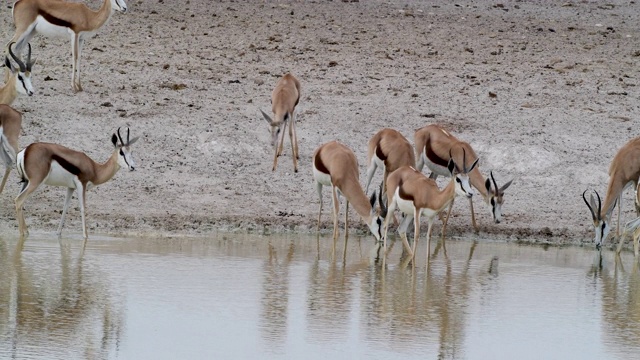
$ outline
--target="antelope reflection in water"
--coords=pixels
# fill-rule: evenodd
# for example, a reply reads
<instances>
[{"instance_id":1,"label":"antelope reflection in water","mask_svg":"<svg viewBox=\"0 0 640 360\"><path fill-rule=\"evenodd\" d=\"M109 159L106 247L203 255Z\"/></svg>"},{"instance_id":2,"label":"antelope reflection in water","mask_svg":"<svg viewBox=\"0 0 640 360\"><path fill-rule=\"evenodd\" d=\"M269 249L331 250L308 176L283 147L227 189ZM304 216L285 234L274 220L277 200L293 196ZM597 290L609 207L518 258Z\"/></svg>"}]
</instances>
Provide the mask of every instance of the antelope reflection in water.
<instances>
[{"instance_id":1,"label":"antelope reflection in water","mask_svg":"<svg viewBox=\"0 0 640 360\"><path fill-rule=\"evenodd\" d=\"M370 242L372 237L366 236L356 239L356 246L350 247L358 251L349 253L347 257L348 250L346 237L342 257L339 261L335 255L335 242L328 261L321 261L320 252L310 267L306 303L306 313L309 332L313 341L328 342L347 339L351 325L349 321L351 315L357 281L358 276L369 273L377 266L371 263L369 255L362 251L361 241Z\"/></svg>"},{"instance_id":2,"label":"antelope reflection in water","mask_svg":"<svg viewBox=\"0 0 640 360\"><path fill-rule=\"evenodd\" d=\"M288 304L290 294L289 289L289 269L295 250L295 246L294 241L290 241L288 248L280 253L285 255L279 262L278 255L278 251L269 239L268 248L268 257L264 264L264 268L262 272L264 274L261 307L261 311L262 327L261 325L262 336L267 340L277 345L284 345L287 334Z\"/></svg>"},{"instance_id":3,"label":"antelope reflection in water","mask_svg":"<svg viewBox=\"0 0 640 360\"><path fill-rule=\"evenodd\" d=\"M122 309L118 309L110 302L102 283L91 272L85 273L83 263L83 248L78 258L74 260L69 243L60 242L60 268L43 268L51 265L42 265L41 251L24 256L22 249L25 241L20 241L12 251L6 241L0 239L0 358L10 355L14 358L28 357L29 349L34 346L42 347L55 341L55 346L47 346L51 349L64 349L68 352L62 356L94 358L103 358L117 351L118 344L124 324L124 313Z\"/></svg>"},{"instance_id":4,"label":"antelope reflection in water","mask_svg":"<svg viewBox=\"0 0 640 360\"><path fill-rule=\"evenodd\" d=\"M390 346L405 350L413 344L438 343L438 358L442 359L463 357L467 310L472 284L471 276L469 272L471 262L477 242L471 244L466 262L460 272L455 272L440 239L424 272L417 271L415 267L405 267L409 254L403 253L399 265L391 269L378 266L362 284L363 301L362 316L368 340L375 343L382 339L388 339ZM440 257L443 264L443 273L436 266Z\"/></svg>"},{"instance_id":5,"label":"antelope reflection in water","mask_svg":"<svg viewBox=\"0 0 640 360\"><path fill-rule=\"evenodd\" d=\"M602 287L602 319L604 343L614 349L620 348L633 348L640 349L640 267L639 258L632 259L631 269L626 271L619 253L616 257L612 275L609 268L594 266L589 273L594 279L594 285L600 283Z\"/></svg>"}]
</instances>

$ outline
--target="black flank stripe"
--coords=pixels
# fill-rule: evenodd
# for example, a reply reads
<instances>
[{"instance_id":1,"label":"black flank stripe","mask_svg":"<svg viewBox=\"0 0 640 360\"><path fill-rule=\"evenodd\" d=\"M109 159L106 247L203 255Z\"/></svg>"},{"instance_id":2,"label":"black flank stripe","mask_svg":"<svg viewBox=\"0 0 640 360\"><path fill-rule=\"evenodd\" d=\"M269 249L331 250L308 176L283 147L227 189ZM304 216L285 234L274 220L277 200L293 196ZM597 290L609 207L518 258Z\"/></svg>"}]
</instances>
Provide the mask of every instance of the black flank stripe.
<instances>
[{"instance_id":1,"label":"black flank stripe","mask_svg":"<svg viewBox=\"0 0 640 360\"><path fill-rule=\"evenodd\" d=\"M42 16L45 20L51 23L51 24L63 27L72 28L72 24L66 20L60 19L40 9L38 13L38 15Z\"/></svg>"},{"instance_id":2,"label":"black flank stripe","mask_svg":"<svg viewBox=\"0 0 640 360\"><path fill-rule=\"evenodd\" d=\"M69 162L65 159L55 154L53 155L52 156L52 160L53 160L59 163L65 170L74 175L78 176L81 172L79 168Z\"/></svg>"},{"instance_id":3,"label":"black flank stripe","mask_svg":"<svg viewBox=\"0 0 640 360\"><path fill-rule=\"evenodd\" d=\"M406 192L404 190L402 182L400 182L398 186L399 190L399 196L402 200L411 201L412 201L413 203L414 199L413 195Z\"/></svg>"},{"instance_id":4,"label":"black flank stripe","mask_svg":"<svg viewBox=\"0 0 640 360\"><path fill-rule=\"evenodd\" d=\"M379 143L377 147L376 145L376 149L375 152L377 157L383 161L386 161L387 157L383 152Z\"/></svg>"},{"instance_id":5,"label":"black flank stripe","mask_svg":"<svg viewBox=\"0 0 640 360\"><path fill-rule=\"evenodd\" d=\"M435 153L432 148L430 143L429 141L426 145L426 149L425 154L426 152L427 157L431 162L436 164L437 165L442 166L446 168L448 165L448 160L441 158L436 154Z\"/></svg>"},{"instance_id":6,"label":"black flank stripe","mask_svg":"<svg viewBox=\"0 0 640 360\"><path fill-rule=\"evenodd\" d=\"M314 165L317 170L321 172L326 174L330 174L330 172L322 161L320 157L320 153L318 153L314 159Z\"/></svg>"}]
</instances>

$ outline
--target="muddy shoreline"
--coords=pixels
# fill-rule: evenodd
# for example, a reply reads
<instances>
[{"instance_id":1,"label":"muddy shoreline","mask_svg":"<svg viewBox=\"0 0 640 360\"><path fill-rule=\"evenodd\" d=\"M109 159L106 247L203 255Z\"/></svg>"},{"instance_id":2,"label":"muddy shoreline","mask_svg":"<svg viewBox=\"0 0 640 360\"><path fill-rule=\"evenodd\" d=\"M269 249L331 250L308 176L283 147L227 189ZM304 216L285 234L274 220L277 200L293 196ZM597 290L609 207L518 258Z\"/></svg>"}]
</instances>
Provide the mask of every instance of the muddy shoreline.
<instances>
[{"instance_id":1,"label":"muddy shoreline","mask_svg":"<svg viewBox=\"0 0 640 360\"><path fill-rule=\"evenodd\" d=\"M184 2L132 1L126 14L117 13L85 45L81 60L84 93L71 92L69 41L36 36L32 41L33 56L38 58L33 75L34 97L20 98L12 105L24 114L21 147L35 141L55 142L83 151L97 161L106 161L111 151L110 135L120 126L131 126L132 135L141 137L134 150L138 171L118 173L112 181L89 190L87 215L90 232L115 235L201 236L218 231L314 233L318 206L311 170L311 154L321 144L336 139L350 146L357 155L364 182L367 140L380 128L396 128L413 143L413 131L430 123L440 124L475 148L483 175L493 170L499 183L515 179L505 196L504 223L493 225L487 208L478 197L474 202L481 233L473 234L467 203L456 201L447 236L539 243L592 244L593 234L590 215L580 196L585 189L606 190L609 163L622 144L638 135L636 118L639 109L640 9L633 1L611 1L605 6L597 1L556 2L552 1L462 1L451 3L437 1L281 2L191 0ZM270 131L258 109L269 110L269 95L279 76L290 71L302 81L302 96L296 113L300 152L299 173L293 173L288 138L276 172L271 171ZM65 190L46 187L25 203L25 214L31 230L55 232L62 208ZM1 197L2 232L18 232L13 201L19 189L15 172ZM80 233L80 215L74 198L63 233ZM0 36L8 40L14 34L10 11L5 6L0 13ZM633 220L632 190L624 192L622 222ZM325 234L331 231L327 192L322 227ZM355 213L351 214L353 232L366 234ZM96 9L101 1L93 0L90 5Z\"/></svg>"}]
</instances>

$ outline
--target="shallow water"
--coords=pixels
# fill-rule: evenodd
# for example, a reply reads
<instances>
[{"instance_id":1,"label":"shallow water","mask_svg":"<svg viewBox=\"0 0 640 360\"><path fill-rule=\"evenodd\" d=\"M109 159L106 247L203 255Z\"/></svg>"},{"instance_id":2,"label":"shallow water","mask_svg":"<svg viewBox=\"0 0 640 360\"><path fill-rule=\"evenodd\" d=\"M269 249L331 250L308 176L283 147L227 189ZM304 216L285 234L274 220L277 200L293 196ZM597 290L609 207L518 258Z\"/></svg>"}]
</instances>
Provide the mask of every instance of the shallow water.
<instances>
[{"instance_id":1,"label":"shallow water","mask_svg":"<svg viewBox=\"0 0 640 360\"><path fill-rule=\"evenodd\" d=\"M343 239L333 249L330 237L271 237L233 234L207 239L121 239L92 237L82 253L82 241L31 237L18 252L15 238L0 238L0 359L255 359L259 358L316 359L397 358L498 359L631 359L640 353L640 274L630 253L616 260L611 252L604 253L602 268L594 267L594 251L590 248L547 248L488 242L447 241L446 252L439 246L426 268L425 247L419 248L417 266L401 264L401 242L394 245L384 266L374 261L373 239L350 237L345 250Z\"/></svg>"}]
</instances>

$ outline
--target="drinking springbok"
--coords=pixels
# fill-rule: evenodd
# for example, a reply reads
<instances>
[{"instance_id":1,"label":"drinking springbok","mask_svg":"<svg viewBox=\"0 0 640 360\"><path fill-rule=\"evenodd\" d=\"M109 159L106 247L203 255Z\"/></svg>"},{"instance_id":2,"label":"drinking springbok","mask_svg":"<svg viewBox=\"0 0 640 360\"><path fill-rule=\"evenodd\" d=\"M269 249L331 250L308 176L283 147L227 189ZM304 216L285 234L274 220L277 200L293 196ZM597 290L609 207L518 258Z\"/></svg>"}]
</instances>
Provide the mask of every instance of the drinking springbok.
<instances>
[{"instance_id":1,"label":"drinking springbok","mask_svg":"<svg viewBox=\"0 0 640 360\"><path fill-rule=\"evenodd\" d=\"M406 215L402 220L398 228L399 233L407 250L414 259L420 231L420 217L425 216L428 222L427 239L427 260L429 256L431 236L433 223L437 215L449 205L457 195L471 199L472 195L469 183L469 175L474 169L478 161L477 157L468 169L462 160L460 168L454 160L450 159L447 166L451 180L445 188L440 190L434 180L427 177L419 171L411 167L404 166L391 173L387 179L387 199L388 206L384 229L383 247L386 255L386 241L389 221L394 210L398 208ZM407 229L413 219L414 223L414 234L413 247L410 247L406 236ZM467 157L463 155L463 159Z\"/></svg>"},{"instance_id":2,"label":"drinking springbok","mask_svg":"<svg viewBox=\"0 0 640 360\"><path fill-rule=\"evenodd\" d=\"M640 175L640 136L629 141L617 152L612 161L609 168L609 181L603 207L598 192L594 190L597 198L597 206L592 193L589 203L585 196L587 189L583 193L583 199L591 212L595 234L595 239L596 249L600 250L610 231L608 224L610 220L611 214L617 203L618 210L616 236L619 237L620 243L618 249L620 250L623 238L620 234L620 215L622 192L628 187L632 185L637 189ZM640 217L640 205L636 201L636 214Z\"/></svg>"},{"instance_id":3,"label":"drinking springbok","mask_svg":"<svg viewBox=\"0 0 640 360\"><path fill-rule=\"evenodd\" d=\"M415 131L415 142L417 157L417 170L421 172L425 164L432 171L430 178L435 179L439 176L449 176L448 163L452 159L458 164L468 165L463 163L465 154L471 159L477 159L477 155L473 149L467 142L461 141L442 128L436 125L428 125ZM504 201L504 192L512 184L512 179L499 188L491 171L490 178L485 178L480 172L479 167L475 167L469 174L469 183L480 192L486 204L490 206L493 219L495 223L500 223L502 216L501 207ZM478 229L473 208L472 198L469 198L471 213L472 224L476 233ZM450 209L445 222L445 227L450 213Z\"/></svg>"},{"instance_id":4,"label":"drinking springbok","mask_svg":"<svg viewBox=\"0 0 640 360\"><path fill-rule=\"evenodd\" d=\"M339 203L338 194L343 195L346 199L345 222L345 232L348 231L348 215L349 203L352 203L356 211L367 225L377 240L381 240L382 222L387 213L381 200L380 202L381 212L376 214L376 192L368 200L359 182L359 173L357 160L353 151L346 146L336 141L332 141L323 145L316 149L313 155L313 173L320 202L318 218L318 230L322 211L322 186L331 186L332 197L334 230L333 235L335 241L338 236L338 223Z\"/></svg>"},{"instance_id":5,"label":"drinking springbok","mask_svg":"<svg viewBox=\"0 0 640 360\"><path fill-rule=\"evenodd\" d=\"M376 133L370 140L368 144L368 154L367 161L368 165L367 174L367 180L365 190L367 194L372 179L378 167L383 168L383 189L385 189L386 180L389 174L394 171L403 166L415 166L415 158L413 148L407 139L399 132L393 129L385 128Z\"/></svg>"}]
</instances>

